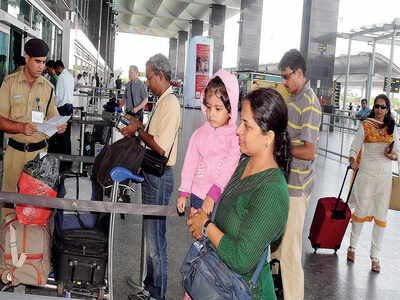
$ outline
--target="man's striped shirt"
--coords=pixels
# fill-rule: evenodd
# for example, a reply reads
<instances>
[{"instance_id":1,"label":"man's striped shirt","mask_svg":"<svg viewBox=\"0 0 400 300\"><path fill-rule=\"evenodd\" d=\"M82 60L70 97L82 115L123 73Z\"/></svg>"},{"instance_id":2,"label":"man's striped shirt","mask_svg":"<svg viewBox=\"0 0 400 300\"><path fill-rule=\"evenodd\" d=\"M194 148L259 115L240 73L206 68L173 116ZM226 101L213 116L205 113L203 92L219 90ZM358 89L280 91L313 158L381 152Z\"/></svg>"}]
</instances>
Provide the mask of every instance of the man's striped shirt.
<instances>
[{"instance_id":1,"label":"man's striped shirt","mask_svg":"<svg viewBox=\"0 0 400 300\"><path fill-rule=\"evenodd\" d=\"M311 88L308 81L299 94L291 96L287 103L288 111L288 131L292 146L297 146L302 145L306 142L313 143L317 150L319 138L319 130L321 119L321 109L319 101L314 92ZM304 160L292 157L291 168L288 181L289 194L293 197L298 197L304 195L308 196L311 193L313 185L313 175L314 161Z\"/></svg>"}]
</instances>

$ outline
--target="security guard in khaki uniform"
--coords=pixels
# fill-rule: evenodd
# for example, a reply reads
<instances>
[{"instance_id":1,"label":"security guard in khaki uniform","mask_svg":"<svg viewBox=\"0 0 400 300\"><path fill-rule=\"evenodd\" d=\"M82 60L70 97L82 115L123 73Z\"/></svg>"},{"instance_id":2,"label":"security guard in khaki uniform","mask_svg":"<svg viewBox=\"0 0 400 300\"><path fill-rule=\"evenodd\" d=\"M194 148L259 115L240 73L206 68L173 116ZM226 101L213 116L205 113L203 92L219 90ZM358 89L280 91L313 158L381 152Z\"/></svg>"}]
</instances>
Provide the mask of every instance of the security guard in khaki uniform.
<instances>
[{"instance_id":1,"label":"security guard in khaki uniform","mask_svg":"<svg viewBox=\"0 0 400 300\"><path fill-rule=\"evenodd\" d=\"M16 192L16 188L19 177L26 162L33 159L38 153L47 151L47 141L48 137L44 134L37 131L36 125L42 123L46 120L58 115L54 90L52 84L41 75L45 67L46 57L49 49L46 43L40 39L31 39L25 45L25 54L26 65L23 72L18 72L10 75L5 78L0 89L0 130L7 132L8 143L4 157L2 191L5 192ZM65 124L58 126L58 133L64 133L67 124Z\"/></svg>"}]
</instances>

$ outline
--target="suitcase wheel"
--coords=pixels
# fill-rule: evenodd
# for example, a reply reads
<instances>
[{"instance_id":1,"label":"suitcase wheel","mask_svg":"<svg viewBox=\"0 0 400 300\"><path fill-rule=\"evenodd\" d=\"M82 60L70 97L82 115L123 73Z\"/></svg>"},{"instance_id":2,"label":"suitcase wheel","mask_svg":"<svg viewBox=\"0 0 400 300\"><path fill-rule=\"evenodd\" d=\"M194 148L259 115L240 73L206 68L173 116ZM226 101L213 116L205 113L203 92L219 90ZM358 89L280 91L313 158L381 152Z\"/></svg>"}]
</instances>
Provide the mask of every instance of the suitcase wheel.
<instances>
[{"instance_id":1,"label":"suitcase wheel","mask_svg":"<svg viewBox=\"0 0 400 300\"><path fill-rule=\"evenodd\" d=\"M314 252L315 254L320 247L320 244L316 244L313 246Z\"/></svg>"},{"instance_id":2,"label":"suitcase wheel","mask_svg":"<svg viewBox=\"0 0 400 300\"><path fill-rule=\"evenodd\" d=\"M57 296L59 297L63 297L64 295L64 284L61 282L60 281L57 285Z\"/></svg>"}]
</instances>

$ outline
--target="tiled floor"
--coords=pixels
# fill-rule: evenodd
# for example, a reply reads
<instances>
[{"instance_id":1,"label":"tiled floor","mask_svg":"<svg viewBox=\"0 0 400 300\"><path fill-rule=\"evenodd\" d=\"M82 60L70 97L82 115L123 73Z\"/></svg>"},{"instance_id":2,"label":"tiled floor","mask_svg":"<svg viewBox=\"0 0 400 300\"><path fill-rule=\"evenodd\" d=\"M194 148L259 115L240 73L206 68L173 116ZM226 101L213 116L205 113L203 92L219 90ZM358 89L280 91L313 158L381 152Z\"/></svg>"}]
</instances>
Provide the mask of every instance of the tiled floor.
<instances>
[{"instance_id":1,"label":"tiled floor","mask_svg":"<svg viewBox=\"0 0 400 300\"><path fill-rule=\"evenodd\" d=\"M400 212L389 211L388 226L385 235L382 256L382 270L380 274L375 274L370 271L369 246L372 226L365 225L357 250L356 263L349 265L346 260L346 251L349 239L349 229L346 233L341 247L336 254L329 250L319 250L315 254L308 240L308 235L317 200L322 197L336 195L340 187L345 171L345 165L320 155L317 160L314 192L310 200L305 223L303 237L303 261L305 276L305 300L358 299L396 300L400 298ZM126 300L128 295L134 290L126 284L126 279L132 275L136 281L139 277L141 230L141 216L128 215L124 220L117 218L116 236L114 256L114 278L115 284L114 293L114 299ZM169 256L167 300L183 299L183 291L179 269L181 263L192 239L186 228L185 217L169 217L167 223L168 252ZM170 201L170 205L175 205L180 178L180 171L187 143L193 130L202 124L202 117L199 110L185 109L179 143L179 159L175 169L175 190ZM90 199L90 193L88 181L84 177L81 181L81 199ZM69 197L74 197L74 180L68 184ZM35 290L32 293L54 295L54 291ZM140 202L140 186L137 193L133 201ZM76 144L77 130L73 139ZM347 183L344 193L349 188ZM0 292L0 299L7 299L2 297Z\"/></svg>"}]
</instances>

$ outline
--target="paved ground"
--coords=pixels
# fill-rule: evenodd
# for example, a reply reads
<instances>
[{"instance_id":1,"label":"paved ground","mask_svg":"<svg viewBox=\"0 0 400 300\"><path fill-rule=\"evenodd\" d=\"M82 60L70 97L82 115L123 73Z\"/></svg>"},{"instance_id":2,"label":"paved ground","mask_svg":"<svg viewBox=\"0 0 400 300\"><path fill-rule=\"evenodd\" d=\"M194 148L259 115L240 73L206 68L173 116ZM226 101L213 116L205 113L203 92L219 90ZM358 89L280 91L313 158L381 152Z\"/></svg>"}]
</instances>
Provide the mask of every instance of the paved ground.
<instances>
[{"instance_id":1,"label":"paved ground","mask_svg":"<svg viewBox=\"0 0 400 300\"><path fill-rule=\"evenodd\" d=\"M375 274L370 271L369 249L372 226L365 225L362 235L360 245L357 249L356 263L349 265L346 260L346 251L349 241L349 231L346 232L341 249L335 254L329 250L320 250L315 254L308 240L308 234L317 200L322 197L336 195L338 191L345 172L345 165L320 155L317 160L315 190L310 200L305 223L303 237L303 262L305 274L305 300L322 299L326 300L347 299L400 299L400 234L400 213L390 211L387 230L386 230L382 255L382 270L381 274ZM123 220L117 217L115 241L114 262L115 299L126 300L128 295L134 290L126 284L126 279L131 275L138 281L139 275L141 240L141 217L130 215ZM167 223L167 230L169 265L167 299L171 300L182 299L183 293L179 268L185 254L191 242L191 237L186 230L185 217L169 217ZM180 180L179 175L187 143L193 130L202 124L200 111L196 110L186 109L184 114L183 125L179 138L179 159L175 169L175 189L169 204L174 206ZM80 199L90 199L90 186L87 178L82 178L80 183L81 189ZM329 134L329 144L337 150L338 144L337 137L342 134ZM74 197L75 181L71 180L67 183L68 197ZM55 295L54 291L33 289L30 293L45 295ZM140 203L140 186L133 201ZM77 128L75 128L73 142L77 144ZM7 295L0 293L0 299L9 299ZM346 139L350 142L352 137L346 135ZM321 136L321 144L323 140L324 132ZM347 184L344 193L348 187Z\"/></svg>"}]
</instances>

